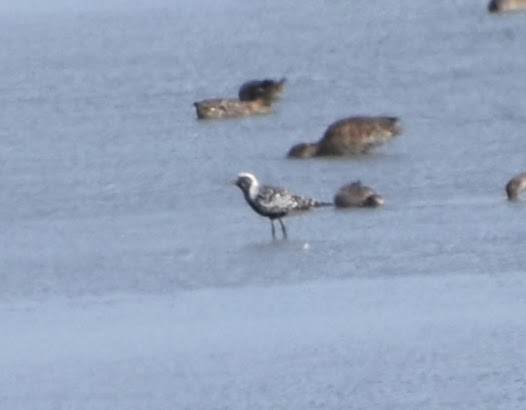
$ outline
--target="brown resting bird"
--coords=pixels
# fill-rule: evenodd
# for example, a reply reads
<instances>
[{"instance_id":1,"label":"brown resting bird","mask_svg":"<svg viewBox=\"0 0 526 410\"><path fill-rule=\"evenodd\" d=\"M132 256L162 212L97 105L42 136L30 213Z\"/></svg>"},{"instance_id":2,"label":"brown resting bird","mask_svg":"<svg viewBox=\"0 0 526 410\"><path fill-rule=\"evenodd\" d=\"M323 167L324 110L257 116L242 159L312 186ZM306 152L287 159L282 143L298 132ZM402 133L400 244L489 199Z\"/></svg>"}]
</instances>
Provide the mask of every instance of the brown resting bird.
<instances>
[{"instance_id":1,"label":"brown resting bird","mask_svg":"<svg viewBox=\"0 0 526 410\"><path fill-rule=\"evenodd\" d=\"M360 181L355 181L340 188L334 198L334 203L335 207L339 208L362 207L377 207L384 204L384 198L371 188L362 184Z\"/></svg>"},{"instance_id":2,"label":"brown resting bird","mask_svg":"<svg viewBox=\"0 0 526 410\"><path fill-rule=\"evenodd\" d=\"M326 130L323 136L318 142L312 143L302 143L294 145L288 152L288 157L295 158L309 158L317 156L341 156L361 154L366 153L372 149L391 140L402 132L402 129L398 123L398 118L385 116L354 116L339 120L331 124Z\"/></svg>"},{"instance_id":3,"label":"brown resting bird","mask_svg":"<svg viewBox=\"0 0 526 410\"><path fill-rule=\"evenodd\" d=\"M251 101L241 101L233 99L209 99L200 101L194 103L196 114L198 119L210 119L231 118L248 116L258 114L266 114L272 111L271 103L269 101L262 99Z\"/></svg>"}]
</instances>

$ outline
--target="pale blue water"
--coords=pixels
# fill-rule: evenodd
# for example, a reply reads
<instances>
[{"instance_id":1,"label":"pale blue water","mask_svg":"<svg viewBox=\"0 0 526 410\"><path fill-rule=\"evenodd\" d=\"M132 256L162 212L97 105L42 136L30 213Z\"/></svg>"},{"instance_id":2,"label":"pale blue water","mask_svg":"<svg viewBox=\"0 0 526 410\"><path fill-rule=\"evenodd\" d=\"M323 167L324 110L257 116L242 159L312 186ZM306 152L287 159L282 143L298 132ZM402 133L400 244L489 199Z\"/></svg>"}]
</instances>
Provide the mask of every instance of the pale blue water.
<instances>
[{"instance_id":1,"label":"pale blue water","mask_svg":"<svg viewBox=\"0 0 526 410\"><path fill-rule=\"evenodd\" d=\"M3 194L0 203L0 317L4 327L0 358L8 370L0 379L0 405L9 409L87 408L292 409L341 408L520 409L526 398L526 352L518 341L526 336L524 316L524 201L512 205L505 200L504 187L511 176L526 169L523 138L526 121L526 54L524 48L526 14L489 16L484 1L393 2L345 1L265 2L215 1L87 2L41 4L0 4L0 178ZM231 182L240 171L252 171L265 183L284 186L299 193L330 200L339 186L359 178L387 198L383 209L342 212L322 210L286 221L290 241L271 242L269 223L252 212ZM406 131L398 140L358 159L290 161L284 155L296 142L317 140L331 121L352 114L386 114L399 116ZM248 78L288 78L284 97L270 116L214 122L196 121L192 103L203 98L236 96L239 85Z\"/></svg>"}]
</instances>

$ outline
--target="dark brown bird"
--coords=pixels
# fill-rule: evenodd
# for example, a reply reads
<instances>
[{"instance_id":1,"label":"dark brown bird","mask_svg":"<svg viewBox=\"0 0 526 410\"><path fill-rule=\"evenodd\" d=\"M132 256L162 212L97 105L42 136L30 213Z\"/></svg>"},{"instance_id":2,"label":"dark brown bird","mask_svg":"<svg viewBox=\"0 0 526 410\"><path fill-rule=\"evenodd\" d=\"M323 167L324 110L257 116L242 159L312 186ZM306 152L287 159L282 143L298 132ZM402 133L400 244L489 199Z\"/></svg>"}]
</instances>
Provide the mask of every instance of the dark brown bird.
<instances>
[{"instance_id":1,"label":"dark brown bird","mask_svg":"<svg viewBox=\"0 0 526 410\"><path fill-rule=\"evenodd\" d=\"M254 101L260 99L264 99L270 101L275 101L281 97L286 79L284 78L278 81L269 79L261 80L254 80L248 81L241 85L238 93L240 101Z\"/></svg>"},{"instance_id":2,"label":"dark brown bird","mask_svg":"<svg viewBox=\"0 0 526 410\"><path fill-rule=\"evenodd\" d=\"M375 147L383 144L389 141L402 132L402 130L398 123L398 118L394 117L380 116L353 116L335 122L328 127L323 136L317 143L303 143L295 145L288 151L288 157L299 158L310 158L316 156L340 156L361 154L366 153Z\"/></svg>"},{"instance_id":3,"label":"dark brown bird","mask_svg":"<svg viewBox=\"0 0 526 410\"><path fill-rule=\"evenodd\" d=\"M334 198L334 203L337 208L362 207L377 207L384 204L384 198L371 188L362 184L360 181L355 181L340 188Z\"/></svg>"},{"instance_id":4,"label":"dark brown bird","mask_svg":"<svg viewBox=\"0 0 526 410\"><path fill-rule=\"evenodd\" d=\"M520 193L526 190L526 173L522 173L515 176L507 183L506 188L506 192L509 200L513 201L518 199Z\"/></svg>"}]
</instances>

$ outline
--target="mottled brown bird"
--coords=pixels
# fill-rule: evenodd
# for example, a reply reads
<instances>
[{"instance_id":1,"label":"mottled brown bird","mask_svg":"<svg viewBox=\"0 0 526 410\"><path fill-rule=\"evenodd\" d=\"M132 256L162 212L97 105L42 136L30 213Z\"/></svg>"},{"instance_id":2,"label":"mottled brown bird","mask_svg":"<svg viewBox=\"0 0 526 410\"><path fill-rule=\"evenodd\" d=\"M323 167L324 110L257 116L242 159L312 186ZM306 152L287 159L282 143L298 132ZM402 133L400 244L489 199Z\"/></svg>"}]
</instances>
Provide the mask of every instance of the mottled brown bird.
<instances>
[{"instance_id":1,"label":"mottled brown bird","mask_svg":"<svg viewBox=\"0 0 526 410\"><path fill-rule=\"evenodd\" d=\"M339 156L352 155L366 153L375 147L383 144L391 140L402 132L402 130L398 123L398 118L394 117L380 116L353 116L335 122L328 127L323 136L317 143L301 143L293 146L288 152L288 156L294 158L309 158L317 156Z\"/></svg>"},{"instance_id":2,"label":"mottled brown bird","mask_svg":"<svg viewBox=\"0 0 526 410\"><path fill-rule=\"evenodd\" d=\"M193 104L196 110L197 118L202 119L213 119L228 118L241 117L259 114L266 114L271 112L272 108L270 102L262 99L251 101L242 101L231 99L209 99L196 102Z\"/></svg>"}]
</instances>

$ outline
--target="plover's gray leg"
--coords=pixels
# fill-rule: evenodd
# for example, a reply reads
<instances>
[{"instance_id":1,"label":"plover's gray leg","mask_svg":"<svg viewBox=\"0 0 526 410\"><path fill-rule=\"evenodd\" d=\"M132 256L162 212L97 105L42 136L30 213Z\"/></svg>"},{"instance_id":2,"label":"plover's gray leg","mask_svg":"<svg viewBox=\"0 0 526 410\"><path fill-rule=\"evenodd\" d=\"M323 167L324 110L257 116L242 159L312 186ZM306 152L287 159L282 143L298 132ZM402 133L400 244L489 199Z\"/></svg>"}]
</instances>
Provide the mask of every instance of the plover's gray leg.
<instances>
[{"instance_id":1,"label":"plover's gray leg","mask_svg":"<svg viewBox=\"0 0 526 410\"><path fill-rule=\"evenodd\" d=\"M270 219L271 225L272 238L275 239L276 237L274 223L273 219Z\"/></svg>"},{"instance_id":2,"label":"plover's gray leg","mask_svg":"<svg viewBox=\"0 0 526 410\"><path fill-rule=\"evenodd\" d=\"M288 238L287 233L287 232L286 228L281 219L282 218L278 218L278 220L280 224L282 229L283 236L286 240Z\"/></svg>"}]
</instances>

